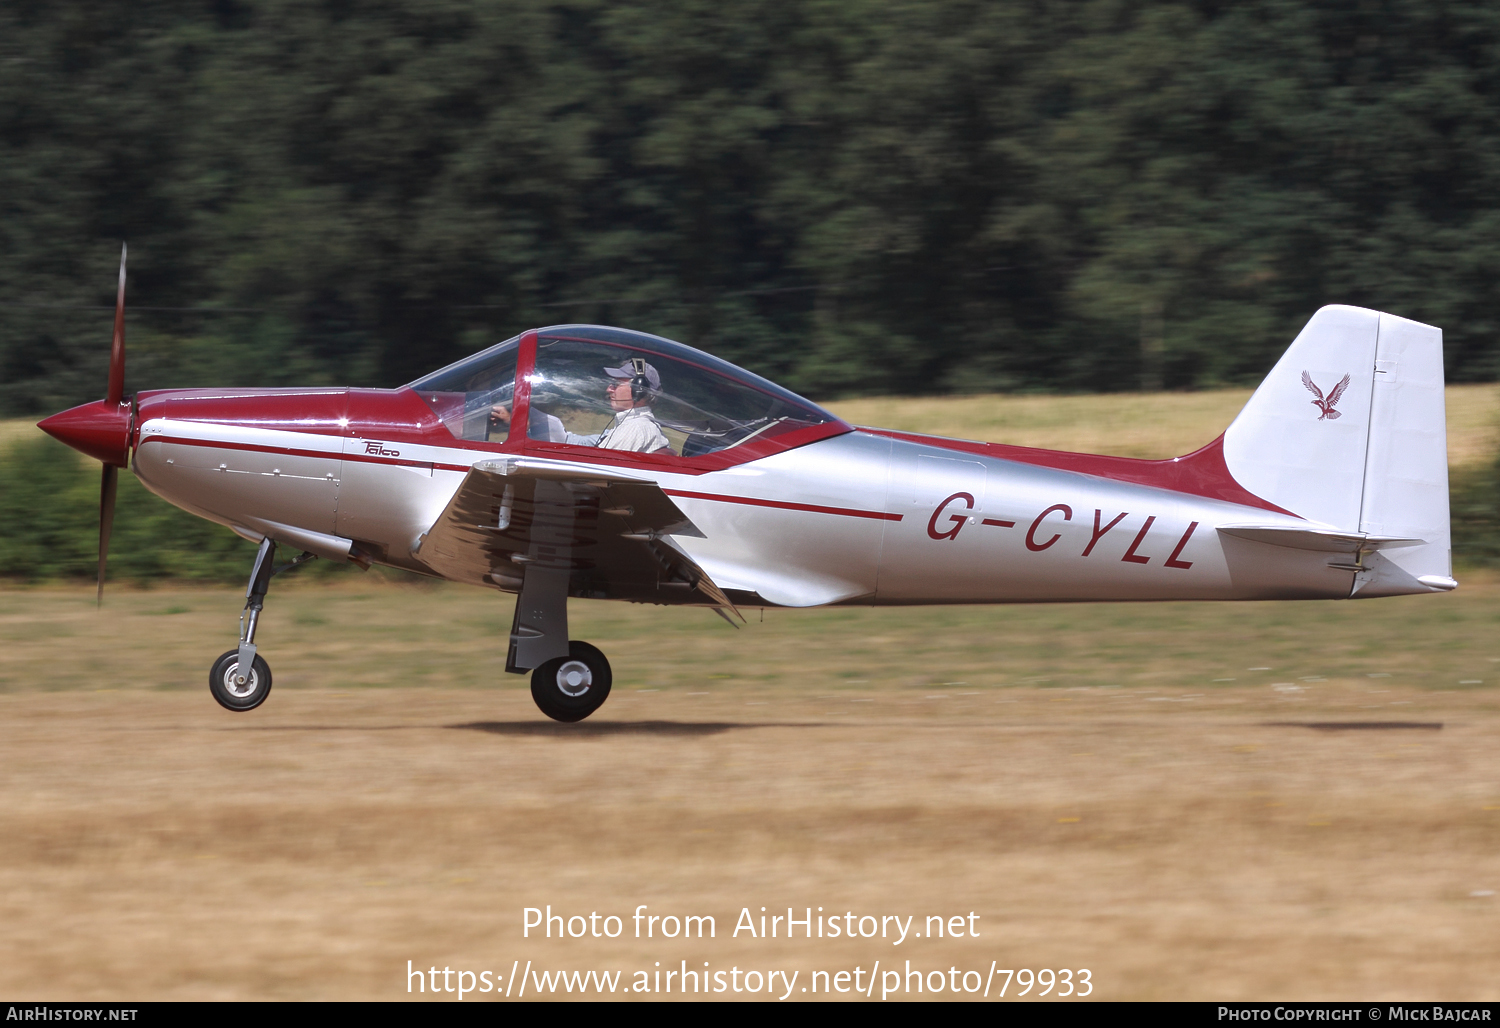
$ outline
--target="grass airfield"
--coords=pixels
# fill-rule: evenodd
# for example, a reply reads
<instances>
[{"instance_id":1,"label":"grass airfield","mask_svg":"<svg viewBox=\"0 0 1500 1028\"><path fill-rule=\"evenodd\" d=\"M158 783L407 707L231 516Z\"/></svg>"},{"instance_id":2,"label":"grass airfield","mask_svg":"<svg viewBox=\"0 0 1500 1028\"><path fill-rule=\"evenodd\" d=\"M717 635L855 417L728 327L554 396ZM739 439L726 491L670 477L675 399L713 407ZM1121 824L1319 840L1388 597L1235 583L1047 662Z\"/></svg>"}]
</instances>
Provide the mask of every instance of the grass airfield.
<instances>
[{"instance_id":1,"label":"grass airfield","mask_svg":"<svg viewBox=\"0 0 1500 1028\"><path fill-rule=\"evenodd\" d=\"M524 679L502 674L510 602L491 593L350 572L327 581L277 580L259 639L277 682L267 705L245 716L221 711L206 691L207 665L234 642L242 589L111 587L100 613L89 586L0 587L0 991L21 999L407 999L406 964L510 974L513 959L546 970L664 970L679 964L800 971L795 999L813 970L885 969L1089 968L1098 999L1500 999L1500 692L1500 577L1460 571L1455 594L1348 603L1086 605L774 611L736 632L709 612L584 602L571 607L574 634L605 649L617 670L613 697L587 723L557 726L534 710ZM856 401L838 412L862 423L1144 457L1184 452L1220 431L1244 394L1018 400L1036 410L983 413L1011 399L972 398L923 412L924 401ZM882 914L979 914L980 939L732 939L740 907ZM1492 455L1495 387L1450 389L1450 445L1457 465ZM521 908L551 904L556 912L626 916L621 939L521 939ZM633 940L627 916L641 903L654 913L715 915L715 940ZM1019 438L1007 422L1055 426Z\"/></svg>"}]
</instances>

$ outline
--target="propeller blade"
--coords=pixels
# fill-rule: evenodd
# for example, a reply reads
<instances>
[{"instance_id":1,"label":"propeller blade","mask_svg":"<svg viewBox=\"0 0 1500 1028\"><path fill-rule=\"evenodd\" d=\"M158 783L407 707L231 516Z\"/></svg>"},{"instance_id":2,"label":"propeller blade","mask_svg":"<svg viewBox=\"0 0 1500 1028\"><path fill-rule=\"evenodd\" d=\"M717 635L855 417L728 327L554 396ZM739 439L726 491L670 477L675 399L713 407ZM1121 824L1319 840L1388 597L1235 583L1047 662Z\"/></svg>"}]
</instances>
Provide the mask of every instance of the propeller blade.
<instances>
[{"instance_id":1,"label":"propeller blade","mask_svg":"<svg viewBox=\"0 0 1500 1028\"><path fill-rule=\"evenodd\" d=\"M103 468L103 476L101 481L98 566L97 605L102 606L102 599L108 550L114 517L119 467L107 464Z\"/></svg>"},{"instance_id":2,"label":"propeller blade","mask_svg":"<svg viewBox=\"0 0 1500 1028\"><path fill-rule=\"evenodd\" d=\"M125 334L124 315L127 245L122 243L122 249L117 291L117 299L106 398L106 403L111 406L119 404L123 398L125 351L124 346Z\"/></svg>"}]
</instances>

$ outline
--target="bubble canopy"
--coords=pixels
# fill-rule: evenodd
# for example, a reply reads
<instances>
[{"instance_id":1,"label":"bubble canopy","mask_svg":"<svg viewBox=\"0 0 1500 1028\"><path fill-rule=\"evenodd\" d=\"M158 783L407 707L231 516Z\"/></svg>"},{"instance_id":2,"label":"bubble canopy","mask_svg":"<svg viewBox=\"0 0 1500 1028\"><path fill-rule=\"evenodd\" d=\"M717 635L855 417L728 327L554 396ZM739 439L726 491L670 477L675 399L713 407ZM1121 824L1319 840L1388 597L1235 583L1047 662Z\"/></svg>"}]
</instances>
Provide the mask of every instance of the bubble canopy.
<instances>
[{"instance_id":1,"label":"bubble canopy","mask_svg":"<svg viewBox=\"0 0 1500 1028\"><path fill-rule=\"evenodd\" d=\"M427 404L455 437L472 441L504 441L509 424L497 423L491 415L495 407L513 405L521 336L516 336L445 367L408 384Z\"/></svg>"},{"instance_id":2,"label":"bubble canopy","mask_svg":"<svg viewBox=\"0 0 1500 1028\"><path fill-rule=\"evenodd\" d=\"M413 382L411 386L457 438L489 442L513 438L511 420L518 394L529 398L525 440L540 447L628 449L663 457L696 458L746 447L745 460L757 455L776 439L784 440L773 449L799 444L810 429L848 430L836 417L786 389L702 351L647 333L593 325L553 326L510 339ZM619 431L626 419L635 422L628 431ZM525 389L518 389L518 375L525 375Z\"/></svg>"}]
</instances>

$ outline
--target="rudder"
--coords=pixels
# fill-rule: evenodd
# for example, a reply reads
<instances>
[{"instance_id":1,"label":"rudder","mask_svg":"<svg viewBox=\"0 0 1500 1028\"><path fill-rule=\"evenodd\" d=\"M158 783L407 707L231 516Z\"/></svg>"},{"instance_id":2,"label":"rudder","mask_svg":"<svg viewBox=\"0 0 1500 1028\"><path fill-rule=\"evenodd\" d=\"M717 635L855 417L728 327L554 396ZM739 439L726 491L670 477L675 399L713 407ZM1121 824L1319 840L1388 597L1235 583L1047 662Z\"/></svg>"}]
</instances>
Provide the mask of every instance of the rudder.
<instances>
[{"instance_id":1,"label":"rudder","mask_svg":"<svg viewBox=\"0 0 1500 1028\"><path fill-rule=\"evenodd\" d=\"M1441 329L1381 313L1372 388L1370 438L1365 464L1360 530L1373 536L1401 536L1424 540L1420 544L1382 550L1365 560L1370 570L1357 574L1353 593L1366 597L1455 588L1452 577L1444 377Z\"/></svg>"}]
</instances>

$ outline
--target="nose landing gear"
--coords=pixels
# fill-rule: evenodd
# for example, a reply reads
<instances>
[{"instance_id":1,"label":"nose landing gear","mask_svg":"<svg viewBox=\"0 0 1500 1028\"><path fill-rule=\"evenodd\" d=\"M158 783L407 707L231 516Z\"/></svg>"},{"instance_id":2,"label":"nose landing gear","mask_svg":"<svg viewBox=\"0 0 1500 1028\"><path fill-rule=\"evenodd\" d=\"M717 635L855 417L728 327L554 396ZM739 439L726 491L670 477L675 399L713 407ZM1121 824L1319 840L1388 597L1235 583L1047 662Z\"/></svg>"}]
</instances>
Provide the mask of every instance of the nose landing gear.
<instances>
[{"instance_id":1,"label":"nose landing gear","mask_svg":"<svg viewBox=\"0 0 1500 1028\"><path fill-rule=\"evenodd\" d=\"M314 554L304 552L281 566L274 566L276 543L267 537L260 545L251 572L245 609L241 619L240 643L237 649L227 651L216 660L209 673L209 688L216 701L226 709L238 712L253 710L266 700L272 685L272 676L267 662L256 653L255 636L271 577L314 558Z\"/></svg>"},{"instance_id":2,"label":"nose landing gear","mask_svg":"<svg viewBox=\"0 0 1500 1028\"><path fill-rule=\"evenodd\" d=\"M260 705L266 698L272 686L271 672L266 661L258 655L253 658L250 674L246 676L240 673L239 650L230 650L220 656L211 669L209 676L209 687L216 701L226 709L239 712L251 710Z\"/></svg>"}]
</instances>

